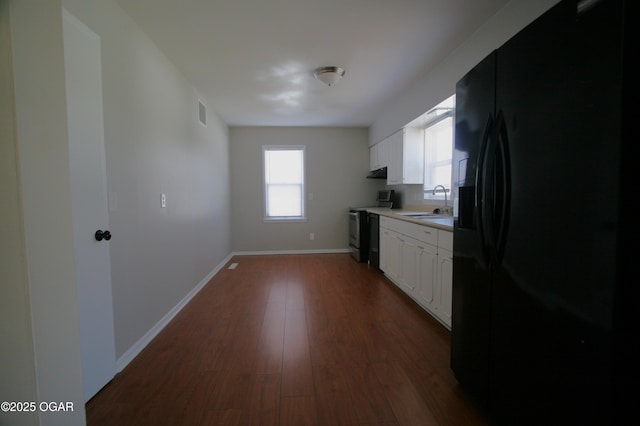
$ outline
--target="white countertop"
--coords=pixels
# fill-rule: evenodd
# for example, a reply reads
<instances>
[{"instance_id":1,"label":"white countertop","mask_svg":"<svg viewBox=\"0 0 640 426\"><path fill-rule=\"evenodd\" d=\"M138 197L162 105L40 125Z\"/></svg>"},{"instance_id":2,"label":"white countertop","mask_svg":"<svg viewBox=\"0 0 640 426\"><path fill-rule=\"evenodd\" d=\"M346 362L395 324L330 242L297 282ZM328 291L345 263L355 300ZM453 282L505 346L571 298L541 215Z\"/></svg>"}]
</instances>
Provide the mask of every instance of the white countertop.
<instances>
[{"instance_id":1,"label":"white countertop","mask_svg":"<svg viewBox=\"0 0 640 426\"><path fill-rule=\"evenodd\" d=\"M425 211L383 208L375 207L365 209L369 212L385 216L418 224L432 227L448 231L453 231L453 216L443 215L434 215L426 218L422 217L419 218L406 215L406 213L422 213L429 216L431 212Z\"/></svg>"}]
</instances>

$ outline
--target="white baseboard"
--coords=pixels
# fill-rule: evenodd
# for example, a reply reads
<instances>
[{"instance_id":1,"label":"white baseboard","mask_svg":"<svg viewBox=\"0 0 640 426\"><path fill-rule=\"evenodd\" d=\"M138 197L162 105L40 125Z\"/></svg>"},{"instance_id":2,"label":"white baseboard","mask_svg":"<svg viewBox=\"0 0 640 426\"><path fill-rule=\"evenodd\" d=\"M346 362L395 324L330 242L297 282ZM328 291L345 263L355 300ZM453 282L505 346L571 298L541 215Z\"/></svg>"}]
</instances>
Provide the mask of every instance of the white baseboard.
<instances>
[{"instance_id":1,"label":"white baseboard","mask_svg":"<svg viewBox=\"0 0 640 426\"><path fill-rule=\"evenodd\" d=\"M232 258L233 254L230 254L220 263L203 279L176 305L157 323L140 339L116 361L116 372L121 372L154 338L186 305L226 264Z\"/></svg>"},{"instance_id":2,"label":"white baseboard","mask_svg":"<svg viewBox=\"0 0 640 426\"><path fill-rule=\"evenodd\" d=\"M236 251L232 253L232 256L259 255L271 255L294 254L321 254L344 253L350 253L351 251L348 247L343 249L321 249L299 250L278 250L256 251Z\"/></svg>"}]
</instances>

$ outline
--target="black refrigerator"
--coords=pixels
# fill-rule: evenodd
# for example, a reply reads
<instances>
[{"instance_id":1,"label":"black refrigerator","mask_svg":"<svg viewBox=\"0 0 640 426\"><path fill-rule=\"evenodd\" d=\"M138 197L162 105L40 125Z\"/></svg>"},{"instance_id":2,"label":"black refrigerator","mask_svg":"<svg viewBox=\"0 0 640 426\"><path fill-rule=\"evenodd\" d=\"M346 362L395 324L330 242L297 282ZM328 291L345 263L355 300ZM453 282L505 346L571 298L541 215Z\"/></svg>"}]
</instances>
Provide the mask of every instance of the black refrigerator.
<instances>
[{"instance_id":1,"label":"black refrigerator","mask_svg":"<svg viewBox=\"0 0 640 426\"><path fill-rule=\"evenodd\" d=\"M637 52L631 8L638 9L631 0L574 1L561 1L478 64L456 85L456 114L453 177L458 209L454 219L453 293L451 367L458 381L487 411L492 424L521 425L628 424L625 415L638 420L630 394L637 389L638 339L638 275L634 266L639 219L633 211L633 201L637 196L638 144L630 106L637 89L638 68L629 52Z\"/></svg>"}]
</instances>

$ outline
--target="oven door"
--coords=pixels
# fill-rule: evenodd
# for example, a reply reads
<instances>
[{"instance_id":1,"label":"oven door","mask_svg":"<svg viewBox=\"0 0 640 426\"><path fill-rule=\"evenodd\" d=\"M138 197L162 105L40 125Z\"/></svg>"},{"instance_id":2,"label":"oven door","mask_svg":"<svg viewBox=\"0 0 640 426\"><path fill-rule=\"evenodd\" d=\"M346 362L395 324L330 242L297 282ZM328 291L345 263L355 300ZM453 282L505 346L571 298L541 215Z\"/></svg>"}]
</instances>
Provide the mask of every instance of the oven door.
<instances>
[{"instance_id":1,"label":"oven door","mask_svg":"<svg viewBox=\"0 0 640 426\"><path fill-rule=\"evenodd\" d=\"M350 211L349 216L349 245L353 248L358 249L360 246L360 213L356 211Z\"/></svg>"}]
</instances>

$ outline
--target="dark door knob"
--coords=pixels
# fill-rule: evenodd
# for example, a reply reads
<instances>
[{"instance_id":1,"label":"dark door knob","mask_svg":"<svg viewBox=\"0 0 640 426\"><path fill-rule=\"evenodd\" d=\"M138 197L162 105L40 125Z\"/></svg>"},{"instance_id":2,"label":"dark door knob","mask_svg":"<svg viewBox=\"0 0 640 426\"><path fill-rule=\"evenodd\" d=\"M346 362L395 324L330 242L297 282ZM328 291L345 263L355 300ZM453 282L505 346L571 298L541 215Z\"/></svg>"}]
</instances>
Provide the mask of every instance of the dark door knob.
<instances>
[{"instance_id":1,"label":"dark door knob","mask_svg":"<svg viewBox=\"0 0 640 426\"><path fill-rule=\"evenodd\" d=\"M106 230L105 231L99 230L98 229L95 233L95 239L98 241L107 240L107 241L111 239L111 235L110 231Z\"/></svg>"}]
</instances>

